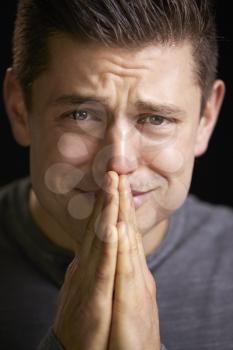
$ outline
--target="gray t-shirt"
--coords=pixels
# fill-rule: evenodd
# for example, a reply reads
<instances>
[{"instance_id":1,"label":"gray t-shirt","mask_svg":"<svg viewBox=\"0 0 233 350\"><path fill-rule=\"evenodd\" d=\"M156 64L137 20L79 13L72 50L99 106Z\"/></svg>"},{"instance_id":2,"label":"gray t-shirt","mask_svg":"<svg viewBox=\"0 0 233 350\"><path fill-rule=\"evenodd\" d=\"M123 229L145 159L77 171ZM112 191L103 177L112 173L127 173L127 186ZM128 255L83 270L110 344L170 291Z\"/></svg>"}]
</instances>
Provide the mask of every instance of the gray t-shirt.
<instances>
[{"instance_id":1,"label":"gray t-shirt","mask_svg":"<svg viewBox=\"0 0 233 350\"><path fill-rule=\"evenodd\" d=\"M215 206L202 202L193 196L189 196L185 203L171 218L168 231L160 246L147 259L148 266L155 277L157 288L157 300L159 311L161 340L168 350L228 350L233 349L233 210L222 206ZM0 295L0 349L9 350L15 349L20 350L58 350L63 349L52 332L51 328L56 311L57 296L64 279L65 272L74 255L55 245L41 233L31 217L28 206L28 197L30 186L29 178L11 184L0 191L0 274L1 278Z\"/></svg>"}]
</instances>

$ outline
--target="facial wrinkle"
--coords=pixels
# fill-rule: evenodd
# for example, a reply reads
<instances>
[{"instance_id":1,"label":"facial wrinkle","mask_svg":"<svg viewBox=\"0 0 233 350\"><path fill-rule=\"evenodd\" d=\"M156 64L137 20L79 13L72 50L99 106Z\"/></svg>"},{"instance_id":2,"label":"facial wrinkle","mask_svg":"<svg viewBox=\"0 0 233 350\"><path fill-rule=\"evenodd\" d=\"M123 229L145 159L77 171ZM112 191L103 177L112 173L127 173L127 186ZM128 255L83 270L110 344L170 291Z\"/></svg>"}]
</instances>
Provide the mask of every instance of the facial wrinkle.
<instances>
[{"instance_id":1,"label":"facial wrinkle","mask_svg":"<svg viewBox=\"0 0 233 350\"><path fill-rule=\"evenodd\" d=\"M108 102L109 109L114 117L114 119L121 119L127 115L128 111L128 106L133 103L133 96L135 95L139 81L139 76L135 75L127 74L125 72L124 76L108 71L109 72L104 72L99 76L97 85L101 88L96 87L102 97L104 94ZM107 90L107 96L105 95Z\"/></svg>"}]
</instances>

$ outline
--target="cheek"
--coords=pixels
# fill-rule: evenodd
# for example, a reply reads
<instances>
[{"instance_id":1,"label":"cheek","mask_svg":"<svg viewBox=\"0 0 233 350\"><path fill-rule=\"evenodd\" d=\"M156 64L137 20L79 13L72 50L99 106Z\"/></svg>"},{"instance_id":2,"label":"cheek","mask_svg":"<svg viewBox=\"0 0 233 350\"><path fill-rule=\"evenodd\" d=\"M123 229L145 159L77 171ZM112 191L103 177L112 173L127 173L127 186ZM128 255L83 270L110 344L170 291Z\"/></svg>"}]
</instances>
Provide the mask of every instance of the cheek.
<instances>
[{"instance_id":1,"label":"cheek","mask_svg":"<svg viewBox=\"0 0 233 350\"><path fill-rule=\"evenodd\" d=\"M183 170L185 165L185 154L178 149L172 148L166 148L159 151L152 161L152 165L155 167L158 167L159 170L164 173L171 174L169 175L175 174Z\"/></svg>"},{"instance_id":2,"label":"cheek","mask_svg":"<svg viewBox=\"0 0 233 350\"><path fill-rule=\"evenodd\" d=\"M66 195L76 187L77 187L89 170L94 154L95 156L96 149L95 144L85 140L85 138L74 133L67 132L62 134L53 133L53 137L47 138L49 140L47 144L42 146L44 148L40 152L40 157L36 156L36 149L33 150L33 157L31 164L33 163L31 172L34 178L41 178L49 192L60 195ZM37 160L35 165L35 159Z\"/></svg>"},{"instance_id":3,"label":"cheek","mask_svg":"<svg viewBox=\"0 0 233 350\"><path fill-rule=\"evenodd\" d=\"M144 158L147 164L155 171L168 177L172 176L184 171L186 163L187 155L187 149L180 147L174 144L164 145L163 147L146 149L148 151L144 154Z\"/></svg>"},{"instance_id":4,"label":"cheek","mask_svg":"<svg viewBox=\"0 0 233 350\"><path fill-rule=\"evenodd\" d=\"M192 163L194 158L195 132L194 127L187 125L181 129L177 129L173 136L174 137L169 138L164 142L158 145L155 144L155 142L151 142L144 147L143 153L143 158L146 164L152 169L156 172L169 179L173 177L177 177L182 174L189 171L190 167L192 167Z\"/></svg>"},{"instance_id":5,"label":"cheek","mask_svg":"<svg viewBox=\"0 0 233 350\"><path fill-rule=\"evenodd\" d=\"M153 158L150 159L150 167L156 175L159 174L160 178L160 185L157 190L153 192L151 200L154 205L159 220L168 216L182 205L186 198L188 193L191 181L194 159L193 149L183 146L175 144L164 147L157 151Z\"/></svg>"},{"instance_id":6,"label":"cheek","mask_svg":"<svg viewBox=\"0 0 233 350\"><path fill-rule=\"evenodd\" d=\"M59 139L57 144L57 148L59 153L62 157L65 160L63 161L67 160L67 162L74 162L79 164L83 162L88 161L91 152L90 145L88 146L87 142L85 143L82 138L78 135L70 133L64 133Z\"/></svg>"},{"instance_id":7,"label":"cheek","mask_svg":"<svg viewBox=\"0 0 233 350\"><path fill-rule=\"evenodd\" d=\"M94 156L98 147L97 143L88 139L83 135L77 134L69 132L60 133L55 134L47 146L48 152L44 148L44 152L48 154L48 162L50 165L56 163L56 162L63 163L71 165L75 167L84 167L91 163ZM47 154L44 154L45 159Z\"/></svg>"}]
</instances>

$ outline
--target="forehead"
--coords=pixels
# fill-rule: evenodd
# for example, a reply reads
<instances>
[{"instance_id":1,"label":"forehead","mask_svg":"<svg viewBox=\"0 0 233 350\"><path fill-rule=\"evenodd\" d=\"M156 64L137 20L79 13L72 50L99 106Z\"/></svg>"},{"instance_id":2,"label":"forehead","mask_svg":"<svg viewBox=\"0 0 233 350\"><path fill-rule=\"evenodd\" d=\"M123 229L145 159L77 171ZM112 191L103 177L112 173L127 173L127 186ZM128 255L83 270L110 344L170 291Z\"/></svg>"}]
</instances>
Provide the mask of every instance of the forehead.
<instances>
[{"instance_id":1,"label":"forehead","mask_svg":"<svg viewBox=\"0 0 233 350\"><path fill-rule=\"evenodd\" d=\"M61 67L66 67L66 71L76 69L79 74L88 72L90 74L99 73L103 73L105 69L111 70L117 74L124 75L136 73L140 74L144 69L159 70L168 69L168 65L172 70L176 65L177 73L182 66L182 71L189 74L189 78L194 78L194 66L191 43L185 41L174 44L161 45L157 44L151 44L143 47L133 48L109 47L96 43L83 43L64 35L58 35L49 39L49 68L55 71L57 68L60 72Z\"/></svg>"},{"instance_id":2,"label":"forehead","mask_svg":"<svg viewBox=\"0 0 233 350\"><path fill-rule=\"evenodd\" d=\"M147 46L134 49L121 48L117 47L106 47L100 44L94 43L81 43L68 37L62 35L49 39L49 63L48 68L43 77L46 81L48 98L53 98L62 94L81 93L85 95L95 95L108 98L115 96L115 103L117 99L117 94L127 93L131 100L135 100L146 96L151 98L156 96L159 100L165 100L168 102L182 97L184 99L194 93L201 93L196 79L192 51L192 46L187 42L171 45L160 45L152 44Z\"/></svg>"}]
</instances>

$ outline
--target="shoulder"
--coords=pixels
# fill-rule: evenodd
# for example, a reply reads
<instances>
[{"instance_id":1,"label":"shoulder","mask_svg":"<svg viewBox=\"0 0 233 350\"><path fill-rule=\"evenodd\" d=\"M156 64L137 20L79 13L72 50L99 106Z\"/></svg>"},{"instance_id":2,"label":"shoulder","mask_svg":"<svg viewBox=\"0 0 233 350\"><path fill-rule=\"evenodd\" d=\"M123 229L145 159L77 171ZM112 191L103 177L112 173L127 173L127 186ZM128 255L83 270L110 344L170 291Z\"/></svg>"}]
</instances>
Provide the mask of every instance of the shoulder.
<instances>
[{"instance_id":1,"label":"shoulder","mask_svg":"<svg viewBox=\"0 0 233 350\"><path fill-rule=\"evenodd\" d=\"M217 204L213 204L202 200L195 196L190 194L187 199L184 205L184 210L189 227L193 229L211 230L211 231L216 233L226 231L231 231L233 235L233 208L223 205Z\"/></svg>"},{"instance_id":2,"label":"shoulder","mask_svg":"<svg viewBox=\"0 0 233 350\"><path fill-rule=\"evenodd\" d=\"M7 244L9 246L9 233L12 227L15 228L21 219L21 213L19 212L19 208L22 209L26 205L27 195L30 184L29 178L23 178L25 179L20 179L10 183L0 188L0 247L5 249Z\"/></svg>"},{"instance_id":3,"label":"shoulder","mask_svg":"<svg viewBox=\"0 0 233 350\"><path fill-rule=\"evenodd\" d=\"M28 189L30 185L30 179L29 177L25 177L27 178L18 179L9 183L4 186L1 186L0 189L0 206L2 206L4 201L10 201L10 199L14 194L19 193Z\"/></svg>"},{"instance_id":4,"label":"shoulder","mask_svg":"<svg viewBox=\"0 0 233 350\"><path fill-rule=\"evenodd\" d=\"M196 256L205 260L207 256L209 260L212 256L213 261L214 260L218 259L233 263L233 256L232 252L233 242L233 208L222 205L211 204L200 199L193 195L189 195L179 214L183 216L184 224L182 238L183 243L186 242L186 246L189 245L189 252L195 252Z\"/></svg>"}]
</instances>

